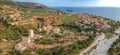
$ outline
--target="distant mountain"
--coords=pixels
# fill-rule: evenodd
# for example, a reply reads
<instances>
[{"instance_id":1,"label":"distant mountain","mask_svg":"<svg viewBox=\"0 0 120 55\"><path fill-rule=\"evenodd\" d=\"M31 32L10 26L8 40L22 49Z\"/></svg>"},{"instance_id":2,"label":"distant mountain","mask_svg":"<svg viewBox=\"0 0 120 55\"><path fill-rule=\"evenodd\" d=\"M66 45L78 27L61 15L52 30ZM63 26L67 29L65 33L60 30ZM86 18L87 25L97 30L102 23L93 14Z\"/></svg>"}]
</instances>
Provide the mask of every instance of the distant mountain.
<instances>
[{"instance_id":1,"label":"distant mountain","mask_svg":"<svg viewBox=\"0 0 120 55\"><path fill-rule=\"evenodd\" d=\"M42 4L35 3L29 2L19 2L8 0L0 0L0 4L3 4L11 6L15 6L24 8L28 8L31 9L29 8L34 9L47 9L48 7Z\"/></svg>"}]
</instances>

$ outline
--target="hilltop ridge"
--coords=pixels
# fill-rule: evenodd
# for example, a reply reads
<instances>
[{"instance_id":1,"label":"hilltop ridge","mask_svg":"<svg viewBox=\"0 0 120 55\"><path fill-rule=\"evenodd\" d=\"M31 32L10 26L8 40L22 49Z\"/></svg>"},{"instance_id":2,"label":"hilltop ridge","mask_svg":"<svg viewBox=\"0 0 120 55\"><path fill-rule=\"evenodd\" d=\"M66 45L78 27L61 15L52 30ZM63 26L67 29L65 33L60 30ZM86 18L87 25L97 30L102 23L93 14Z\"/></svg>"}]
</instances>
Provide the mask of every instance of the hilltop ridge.
<instances>
[{"instance_id":1,"label":"hilltop ridge","mask_svg":"<svg viewBox=\"0 0 120 55\"><path fill-rule=\"evenodd\" d=\"M3 4L10 6L14 6L24 8L36 9L40 9L44 8L45 9L46 8L47 10L48 7L42 4L35 3L29 2L20 2L8 0L0 0L0 3Z\"/></svg>"}]
</instances>

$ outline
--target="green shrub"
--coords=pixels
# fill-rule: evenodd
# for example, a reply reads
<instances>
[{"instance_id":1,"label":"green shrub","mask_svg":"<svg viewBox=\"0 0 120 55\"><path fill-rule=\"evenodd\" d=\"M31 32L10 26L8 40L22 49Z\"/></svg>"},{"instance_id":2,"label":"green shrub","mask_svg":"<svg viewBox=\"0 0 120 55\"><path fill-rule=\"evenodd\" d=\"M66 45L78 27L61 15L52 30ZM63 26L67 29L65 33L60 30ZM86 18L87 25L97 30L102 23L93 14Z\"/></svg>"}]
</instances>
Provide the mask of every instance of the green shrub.
<instances>
[{"instance_id":1,"label":"green shrub","mask_svg":"<svg viewBox=\"0 0 120 55\"><path fill-rule=\"evenodd\" d=\"M48 32L45 30L41 30L40 34L41 33L43 35L44 35Z\"/></svg>"},{"instance_id":2,"label":"green shrub","mask_svg":"<svg viewBox=\"0 0 120 55\"><path fill-rule=\"evenodd\" d=\"M31 55L31 53L33 50L34 49L29 49L31 48L24 50L22 54L23 55Z\"/></svg>"},{"instance_id":3,"label":"green shrub","mask_svg":"<svg viewBox=\"0 0 120 55\"><path fill-rule=\"evenodd\" d=\"M111 47L112 48L109 48L108 54L110 55L114 55L114 53L117 55L119 55L120 49L119 44L120 40L120 36L119 35L119 39L118 39L114 42L113 43ZM118 45L118 46L117 47L117 45Z\"/></svg>"},{"instance_id":4,"label":"green shrub","mask_svg":"<svg viewBox=\"0 0 120 55\"><path fill-rule=\"evenodd\" d=\"M54 41L50 39L46 38L42 38L44 39L36 39L35 42L37 44L50 44L54 43Z\"/></svg>"},{"instance_id":5,"label":"green shrub","mask_svg":"<svg viewBox=\"0 0 120 55\"><path fill-rule=\"evenodd\" d=\"M51 53L53 52L48 49L37 49L37 54L40 55L54 55Z\"/></svg>"},{"instance_id":6,"label":"green shrub","mask_svg":"<svg viewBox=\"0 0 120 55\"><path fill-rule=\"evenodd\" d=\"M20 35L19 32L9 29L3 29L5 30L0 30L0 39L4 39L2 38L9 40L15 40L19 39Z\"/></svg>"},{"instance_id":7,"label":"green shrub","mask_svg":"<svg viewBox=\"0 0 120 55\"><path fill-rule=\"evenodd\" d=\"M60 30L60 33L64 33L64 29L62 27Z\"/></svg>"},{"instance_id":8,"label":"green shrub","mask_svg":"<svg viewBox=\"0 0 120 55\"><path fill-rule=\"evenodd\" d=\"M52 37L59 38L63 36L57 33L53 33Z\"/></svg>"},{"instance_id":9,"label":"green shrub","mask_svg":"<svg viewBox=\"0 0 120 55\"><path fill-rule=\"evenodd\" d=\"M72 45L65 47L58 46L54 48L48 49L37 49L37 53L40 55L76 55L80 52L79 51L89 46L89 44L91 43L86 40L82 41L79 41L75 43Z\"/></svg>"},{"instance_id":10,"label":"green shrub","mask_svg":"<svg viewBox=\"0 0 120 55\"><path fill-rule=\"evenodd\" d=\"M1 54L3 50L0 48L0 52Z\"/></svg>"}]
</instances>

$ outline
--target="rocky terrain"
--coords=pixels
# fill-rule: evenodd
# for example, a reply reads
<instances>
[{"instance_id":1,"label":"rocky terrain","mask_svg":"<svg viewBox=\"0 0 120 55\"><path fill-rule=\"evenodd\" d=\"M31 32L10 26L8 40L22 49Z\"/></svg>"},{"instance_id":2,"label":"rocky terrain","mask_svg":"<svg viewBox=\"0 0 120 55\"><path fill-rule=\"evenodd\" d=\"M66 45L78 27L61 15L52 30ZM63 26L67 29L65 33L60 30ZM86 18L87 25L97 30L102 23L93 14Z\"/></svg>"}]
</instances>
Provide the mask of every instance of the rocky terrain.
<instances>
[{"instance_id":1,"label":"rocky terrain","mask_svg":"<svg viewBox=\"0 0 120 55\"><path fill-rule=\"evenodd\" d=\"M94 43L97 37L99 36L98 40L103 32L105 34L105 38L111 38L114 33L115 35L114 30L120 26L120 22L115 21L110 19L99 16L87 14L88 13L80 14L69 14L62 11L49 8L46 6L41 4L25 2L16 2L8 0L0 0L0 55L79 55L80 52L81 54L83 50L87 48ZM32 31L29 31L30 30Z\"/></svg>"},{"instance_id":2,"label":"rocky terrain","mask_svg":"<svg viewBox=\"0 0 120 55\"><path fill-rule=\"evenodd\" d=\"M92 49L94 50L89 54L92 55L106 55L110 54L111 55L115 55L107 52L110 52L108 50L112 51L111 50L110 47L113 46L111 45L115 43L113 42L117 42L115 41L119 39L119 35L115 35L113 37L109 38L105 38L99 41L97 47L96 45L96 49ZM115 30L115 32L116 34L120 34L120 28L119 28ZM112 52L114 52L113 50ZM103 46L104 46L104 47L103 48Z\"/></svg>"},{"instance_id":3,"label":"rocky terrain","mask_svg":"<svg viewBox=\"0 0 120 55\"><path fill-rule=\"evenodd\" d=\"M119 27L116 31L116 33L118 33L117 37L114 38L118 38L112 43L114 44L111 44L110 48L109 46L108 54L111 55L119 55L120 53L119 49L120 51L120 44L119 46L120 40L120 31L117 30L120 30L120 29Z\"/></svg>"}]
</instances>

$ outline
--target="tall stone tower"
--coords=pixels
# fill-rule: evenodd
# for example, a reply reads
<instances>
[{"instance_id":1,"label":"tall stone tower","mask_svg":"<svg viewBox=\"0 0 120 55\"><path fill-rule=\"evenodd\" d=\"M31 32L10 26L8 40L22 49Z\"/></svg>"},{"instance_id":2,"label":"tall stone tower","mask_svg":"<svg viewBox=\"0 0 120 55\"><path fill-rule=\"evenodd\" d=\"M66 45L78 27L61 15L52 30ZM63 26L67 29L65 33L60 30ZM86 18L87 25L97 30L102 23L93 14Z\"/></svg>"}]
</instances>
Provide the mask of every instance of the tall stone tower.
<instances>
[{"instance_id":1,"label":"tall stone tower","mask_svg":"<svg viewBox=\"0 0 120 55\"><path fill-rule=\"evenodd\" d=\"M33 38L34 36L34 32L31 28L29 31L29 37Z\"/></svg>"}]
</instances>

